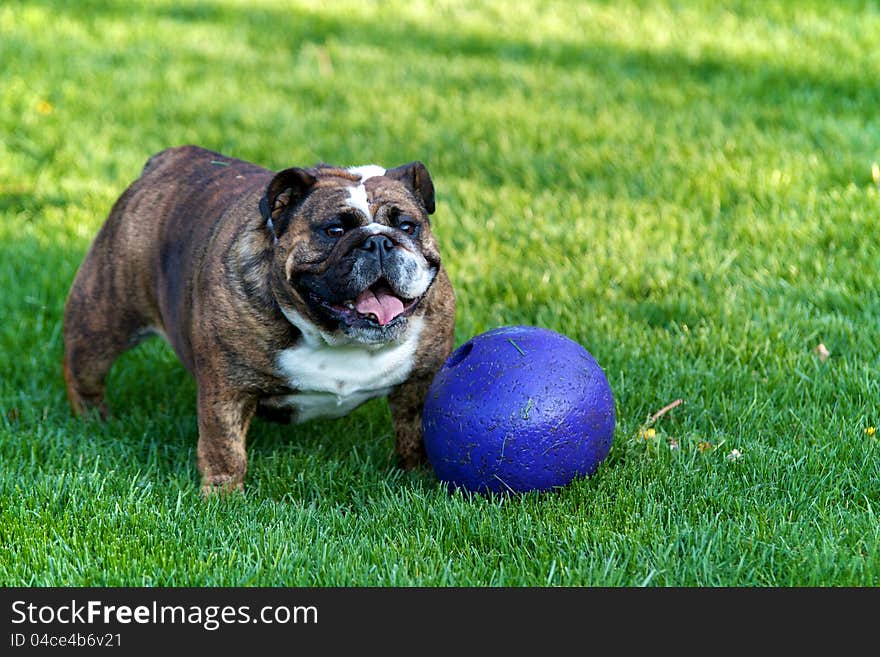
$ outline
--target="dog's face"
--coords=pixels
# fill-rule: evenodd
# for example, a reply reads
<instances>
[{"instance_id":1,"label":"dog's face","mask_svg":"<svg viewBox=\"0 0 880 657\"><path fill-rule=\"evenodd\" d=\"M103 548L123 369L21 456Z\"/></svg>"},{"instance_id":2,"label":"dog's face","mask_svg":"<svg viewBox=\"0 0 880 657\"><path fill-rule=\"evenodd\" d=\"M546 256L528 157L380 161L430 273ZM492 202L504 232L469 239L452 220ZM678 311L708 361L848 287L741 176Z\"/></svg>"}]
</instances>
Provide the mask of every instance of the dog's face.
<instances>
[{"instance_id":1,"label":"dog's face","mask_svg":"<svg viewBox=\"0 0 880 657\"><path fill-rule=\"evenodd\" d=\"M267 188L263 210L275 242L272 289L283 312L302 330L317 330L330 343L356 342L374 345L399 339L405 332L411 317L424 313L421 304L440 267L440 254L427 217L434 211L434 191L430 176L423 164L416 162L389 170L374 165L343 169L322 165L309 169L292 168L278 173Z\"/></svg>"}]
</instances>

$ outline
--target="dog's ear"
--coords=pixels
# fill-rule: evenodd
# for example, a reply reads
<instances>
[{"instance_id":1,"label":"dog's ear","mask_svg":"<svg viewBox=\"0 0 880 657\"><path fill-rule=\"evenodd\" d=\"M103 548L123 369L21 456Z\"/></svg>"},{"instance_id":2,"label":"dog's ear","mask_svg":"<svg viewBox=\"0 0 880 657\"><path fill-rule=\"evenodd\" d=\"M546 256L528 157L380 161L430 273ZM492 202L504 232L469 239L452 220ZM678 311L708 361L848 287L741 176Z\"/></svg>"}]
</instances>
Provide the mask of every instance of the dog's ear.
<instances>
[{"instance_id":1,"label":"dog's ear","mask_svg":"<svg viewBox=\"0 0 880 657\"><path fill-rule=\"evenodd\" d=\"M385 176L392 178L404 183L421 199L428 214L433 214L435 210L435 205L434 186L430 175L427 169L423 163L419 161L415 161L386 171Z\"/></svg>"},{"instance_id":2,"label":"dog's ear","mask_svg":"<svg viewBox=\"0 0 880 657\"><path fill-rule=\"evenodd\" d=\"M302 202L311 190L317 179L313 173L305 169L294 167L283 170L277 173L267 187L266 191L260 202L260 209L268 228L274 235L276 239L282 235L287 228L290 220L290 212L285 212L290 208L295 207Z\"/></svg>"}]
</instances>

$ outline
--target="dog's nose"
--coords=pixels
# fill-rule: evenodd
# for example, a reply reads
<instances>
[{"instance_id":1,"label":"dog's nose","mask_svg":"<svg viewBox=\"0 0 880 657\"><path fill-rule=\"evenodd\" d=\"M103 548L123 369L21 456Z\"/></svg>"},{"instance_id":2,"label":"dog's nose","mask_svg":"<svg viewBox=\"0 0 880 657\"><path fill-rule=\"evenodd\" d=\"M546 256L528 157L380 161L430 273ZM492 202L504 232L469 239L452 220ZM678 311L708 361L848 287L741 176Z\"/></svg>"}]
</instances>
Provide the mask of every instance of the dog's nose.
<instances>
[{"instance_id":1,"label":"dog's nose","mask_svg":"<svg viewBox=\"0 0 880 657\"><path fill-rule=\"evenodd\" d=\"M358 248L366 251L380 257L390 254L394 247L393 241L387 236L379 234L375 234L370 236L361 243Z\"/></svg>"}]
</instances>

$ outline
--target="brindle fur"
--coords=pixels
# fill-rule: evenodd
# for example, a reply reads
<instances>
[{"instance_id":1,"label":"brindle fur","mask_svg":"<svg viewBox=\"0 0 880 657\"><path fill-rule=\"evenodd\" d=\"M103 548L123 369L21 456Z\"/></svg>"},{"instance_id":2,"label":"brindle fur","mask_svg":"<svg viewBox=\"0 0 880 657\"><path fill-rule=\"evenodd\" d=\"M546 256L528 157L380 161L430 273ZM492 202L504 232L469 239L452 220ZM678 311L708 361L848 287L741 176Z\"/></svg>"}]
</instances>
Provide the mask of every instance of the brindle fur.
<instances>
[{"instance_id":1,"label":"brindle fur","mask_svg":"<svg viewBox=\"0 0 880 657\"><path fill-rule=\"evenodd\" d=\"M288 180L291 171L312 183L308 189L331 188L350 173L330 167L275 172L192 145L164 150L149 159L142 174L118 199L95 239L73 282L65 308L63 369L70 406L78 415L96 407L103 415L105 379L116 357L154 332L165 336L198 385L198 459L203 492L242 489L247 466L246 434L262 399L294 392L276 370L276 354L305 338L281 312L279 305L296 308L317 325L328 321L311 310L288 281L293 269L322 270L324 253L313 244L312 229L298 204L302 190ZM438 275L414 313L425 321L410 378L394 389L389 398L401 466L411 468L426 462L421 431L421 408L432 377L453 348L454 294L440 260L436 242L426 222L420 247L438 263ZM420 166L400 174L403 185L387 178L371 179L371 201L379 203L383 194L422 216L433 209L433 189ZM270 198L274 226L270 230L258 207L265 192ZM261 409L279 419L289 419L290 410ZM311 212L321 214L320 195L311 194Z\"/></svg>"}]
</instances>

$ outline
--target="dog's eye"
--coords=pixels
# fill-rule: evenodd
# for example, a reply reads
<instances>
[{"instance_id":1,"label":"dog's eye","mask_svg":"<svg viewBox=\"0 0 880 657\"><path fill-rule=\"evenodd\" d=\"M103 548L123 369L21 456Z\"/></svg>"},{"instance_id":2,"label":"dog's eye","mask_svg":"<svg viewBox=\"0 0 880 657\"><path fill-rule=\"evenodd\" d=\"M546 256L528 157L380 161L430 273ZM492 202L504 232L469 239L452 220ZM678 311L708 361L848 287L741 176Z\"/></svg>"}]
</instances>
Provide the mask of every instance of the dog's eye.
<instances>
[{"instance_id":1,"label":"dog's eye","mask_svg":"<svg viewBox=\"0 0 880 657\"><path fill-rule=\"evenodd\" d=\"M417 228L417 224L415 222L407 220L402 220L398 225L399 229L411 235L415 234Z\"/></svg>"},{"instance_id":2,"label":"dog's eye","mask_svg":"<svg viewBox=\"0 0 880 657\"><path fill-rule=\"evenodd\" d=\"M324 228L324 231L327 236L335 239L340 237L346 232L343 226L336 224Z\"/></svg>"}]
</instances>

